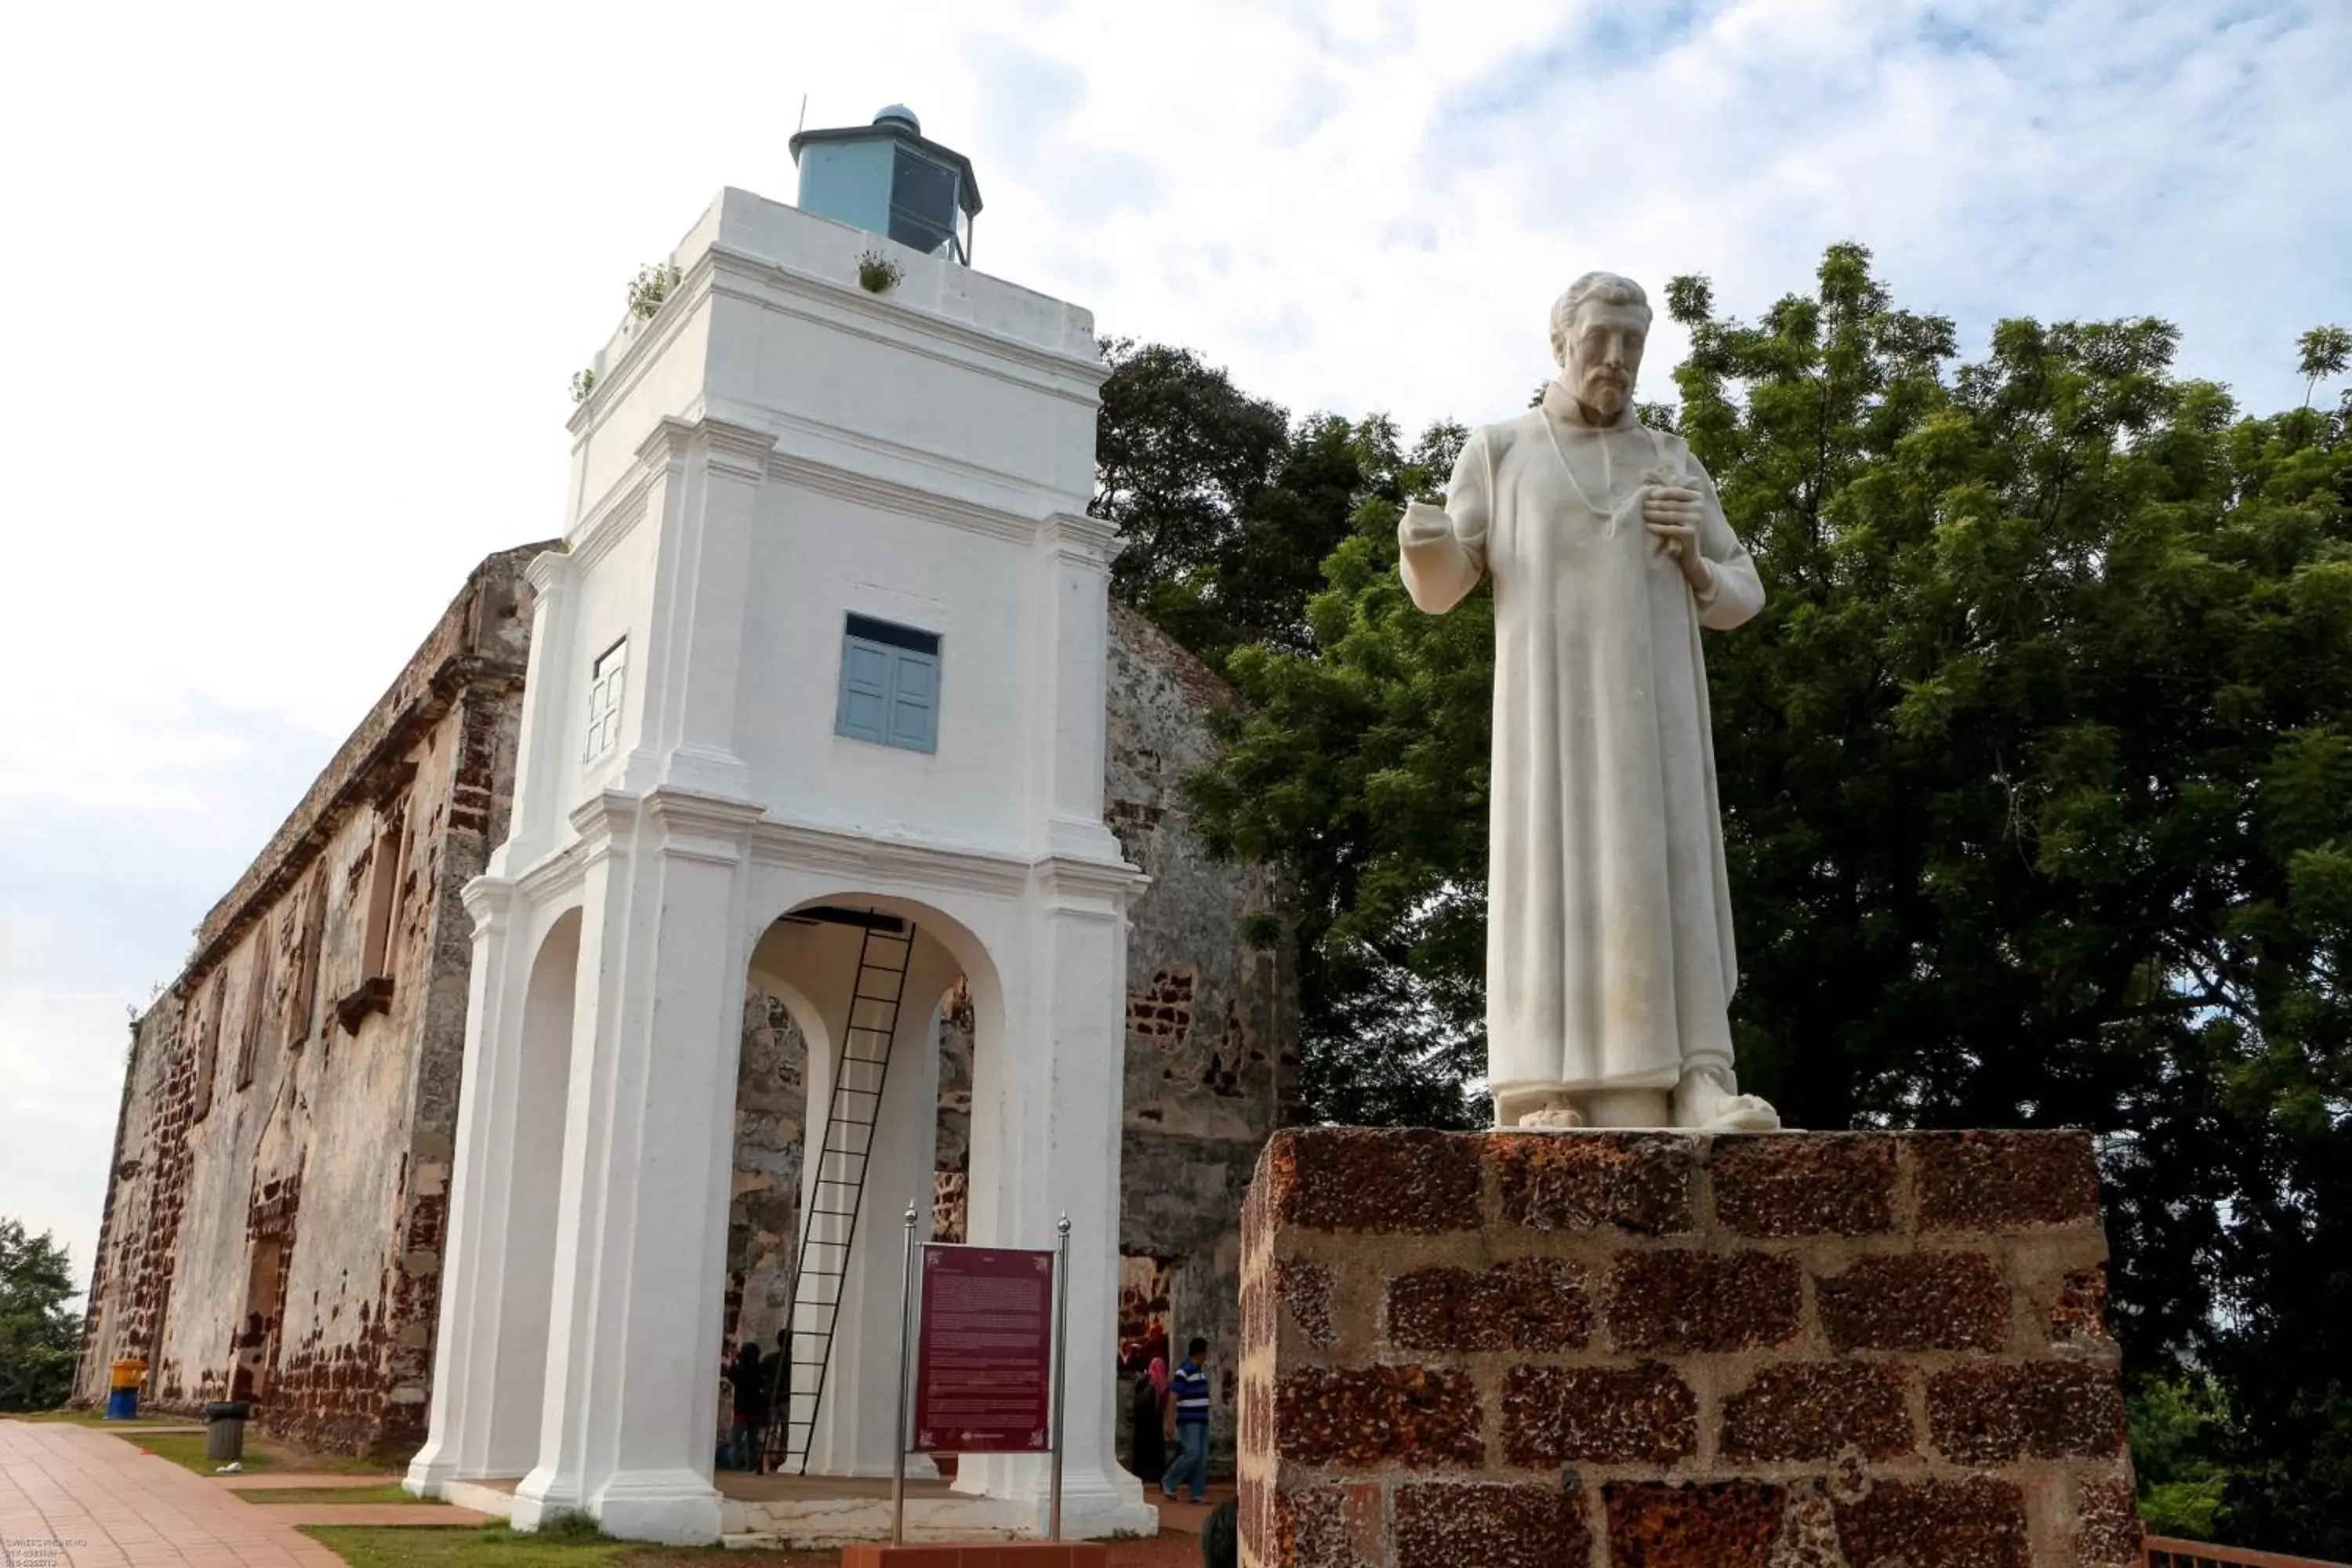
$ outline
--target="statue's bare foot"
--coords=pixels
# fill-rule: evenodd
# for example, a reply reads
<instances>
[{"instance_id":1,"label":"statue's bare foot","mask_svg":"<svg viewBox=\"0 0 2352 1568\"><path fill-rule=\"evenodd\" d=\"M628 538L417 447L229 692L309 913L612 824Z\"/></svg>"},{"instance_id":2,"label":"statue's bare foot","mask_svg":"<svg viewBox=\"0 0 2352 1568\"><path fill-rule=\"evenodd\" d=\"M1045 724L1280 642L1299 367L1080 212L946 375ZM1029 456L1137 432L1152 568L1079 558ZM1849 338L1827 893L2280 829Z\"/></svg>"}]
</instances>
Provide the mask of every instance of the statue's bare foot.
<instances>
[{"instance_id":1,"label":"statue's bare foot","mask_svg":"<svg viewBox=\"0 0 2352 1568\"><path fill-rule=\"evenodd\" d=\"M1516 1124L1518 1128L1538 1131L1563 1131L1582 1129L1585 1124L1583 1117L1572 1107L1563 1103L1523 1113Z\"/></svg>"},{"instance_id":2,"label":"statue's bare foot","mask_svg":"<svg viewBox=\"0 0 2352 1568\"><path fill-rule=\"evenodd\" d=\"M1760 1097L1737 1092L1735 1081L1720 1068L1704 1066L1687 1072L1673 1092L1673 1122L1676 1128L1724 1131L1767 1131L1779 1130L1782 1123L1775 1109Z\"/></svg>"}]
</instances>

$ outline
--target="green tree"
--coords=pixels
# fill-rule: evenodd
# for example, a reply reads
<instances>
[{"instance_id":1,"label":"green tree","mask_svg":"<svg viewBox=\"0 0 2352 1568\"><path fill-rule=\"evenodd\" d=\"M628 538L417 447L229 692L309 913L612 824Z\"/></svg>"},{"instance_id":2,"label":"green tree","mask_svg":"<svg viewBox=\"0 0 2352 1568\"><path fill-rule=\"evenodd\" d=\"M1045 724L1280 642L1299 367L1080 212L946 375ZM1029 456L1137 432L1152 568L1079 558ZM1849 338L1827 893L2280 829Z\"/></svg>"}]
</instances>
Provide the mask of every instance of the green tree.
<instances>
[{"instance_id":1,"label":"green tree","mask_svg":"<svg viewBox=\"0 0 2352 1568\"><path fill-rule=\"evenodd\" d=\"M1960 365L1950 322L1897 309L1858 245L1829 250L1813 284L1748 323L1717 316L1705 279L1675 279L1665 302L1692 335L1678 420L1759 562L1771 602L1754 624L1707 642L1717 760L1744 976L1733 1019L1745 1074L1799 1125L2079 1125L2101 1132L2116 1255L2116 1314L2133 1366L2156 1373L2194 1354L2229 1393L2237 1472L2221 1519L2242 1543L2344 1555L2352 1505L2352 450L2340 413L2242 417L2221 387L2173 374L2174 330L2159 321L1998 324L1986 358ZM1228 721L1228 752L1192 782L1193 803L1215 843L1283 866L1300 890L1313 969L1303 1041L1312 1106L1327 1116L1443 1119L1478 1065L1491 625L1479 599L1437 619L1412 611L1394 576L1394 493L1362 500L1306 613L1307 642L1239 646L1224 660L1248 703Z\"/></svg>"},{"instance_id":2,"label":"green tree","mask_svg":"<svg viewBox=\"0 0 2352 1568\"><path fill-rule=\"evenodd\" d=\"M79 1340L79 1320L68 1308L76 1292L68 1256L48 1233L30 1238L20 1220L0 1217L0 1410L47 1410L62 1405L71 1393Z\"/></svg>"},{"instance_id":3,"label":"green tree","mask_svg":"<svg viewBox=\"0 0 2352 1568\"><path fill-rule=\"evenodd\" d=\"M2305 408L2310 406L2318 381L2343 374L2352 361L2352 331L2331 325L2311 329L2298 339L2299 372L2306 376Z\"/></svg>"}]
</instances>

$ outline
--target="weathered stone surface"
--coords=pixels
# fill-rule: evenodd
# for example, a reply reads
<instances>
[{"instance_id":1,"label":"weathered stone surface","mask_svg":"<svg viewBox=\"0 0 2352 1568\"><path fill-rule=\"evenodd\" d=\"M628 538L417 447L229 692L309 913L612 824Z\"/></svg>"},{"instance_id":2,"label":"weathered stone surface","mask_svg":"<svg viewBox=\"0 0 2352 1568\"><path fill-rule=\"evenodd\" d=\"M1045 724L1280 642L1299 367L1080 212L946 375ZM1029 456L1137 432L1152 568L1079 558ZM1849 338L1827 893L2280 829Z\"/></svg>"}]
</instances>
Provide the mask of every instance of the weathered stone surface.
<instances>
[{"instance_id":1,"label":"weathered stone surface","mask_svg":"<svg viewBox=\"0 0 2352 1568\"><path fill-rule=\"evenodd\" d=\"M2102 1265L2067 1273L2063 1279L2060 1293L2050 1312L2050 1336L2054 1343L2108 1340L2105 1319L2107 1294L2105 1268Z\"/></svg>"},{"instance_id":2,"label":"weathered stone surface","mask_svg":"<svg viewBox=\"0 0 2352 1568\"><path fill-rule=\"evenodd\" d=\"M1465 1135L1407 1130L1318 1129L1311 1137L1287 1131L1275 1135L1261 1159L1259 1180L1266 1185L1271 1220L1311 1230L1364 1235L1425 1234L1475 1230L1480 1224L1481 1172L1478 1139Z\"/></svg>"},{"instance_id":3,"label":"weathered stone surface","mask_svg":"<svg viewBox=\"0 0 2352 1568\"><path fill-rule=\"evenodd\" d=\"M1879 1364L1843 1363L1797 1363L1768 1367L1725 1402L1720 1447L1726 1458L1739 1461L1817 1460L1833 1458L1849 1446L1872 1461L1889 1459L1910 1453L1915 1444L1905 1397L1906 1377L1901 1369Z\"/></svg>"},{"instance_id":4,"label":"weathered stone surface","mask_svg":"<svg viewBox=\"0 0 2352 1568\"><path fill-rule=\"evenodd\" d=\"M1504 1132L1485 1139L1486 1156L1496 1169L1505 1222L1534 1229L1579 1231L1609 1228L1648 1236L1690 1231L1695 1220L1691 1192L1696 1160L1692 1140L1667 1134L1595 1132L1570 1136Z\"/></svg>"},{"instance_id":5,"label":"weathered stone surface","mask_svg":"<svg viewBox=\"0 0 2352 1568\"><path fill-rule=\"evenodd\" d=\"M1928 1231L1996 1231L2094 1222L2097 1215L2098 1183L2089 1136L2084 1133L1969 1131L1915 1135L1920 1226Z\"/></svg>"},{"instance_id":6,"label":"weathered stone surface","mask_svg":"<svg viewBox=\"0 0 2352 1568\"><path fill-rule=\"evenodd\" d=\"M1544 1351L1582 1349L1591 1332L1592 1316L1579 1270L1571 1264L1556 1259L1527 1258L1498 1264L1478 1272L1454 1268L1433 1268L1404 1275L1391 1283L1388 1300L1389 1338L1399 1349L1454 1351L1486 1350Z\"/></svg>"},{"instance_id":7,"label":"weathered stone surface","mask_svg":"<svg viewBox=\"0 0 2352 1568\"><path fill-rule=\"evenodd\" d=\"M529 629L522 571L536 545L486 559L257 858L204 919L188 964L135 1026L77 1382L79 1398L102 1400L113 1359L137 1355L153 1367L143 1403L179 1412L232 1394L259 1394L261 1429L322 1448L401 1458L421 1439L432 1376L473 926L458 895L506 831ZM371 910L382 900L381 943L371 943Z\"/></svg>"},{"instance_id":8,"label":"weathered stone surface","mask_svg":"<svg viewBox=\"0 0 2352 1568\"><path fill-rule=\"evenodd\" d=\"M1672 1463L1696 1452L1698 1401L1683 1377L1663 1363L1647 1363L1633 1367L1516 1367L1507 1373L1502 1384L1501 1411L1504 1461L1516 1468L1537 1469L1565 1464Z\"/></svg>"},{"instance_id":9,"label":"weathered stone surface","mask_svg":"<svg viewBox=\"0 0 2352 1568\"><path fill-rule=\"evenodd\" d=\"M1395 1495L1395 1568L1585 1568L1590 1562L1591 1542L1582 1493L1554 1482L1540 1484L1480 1484L1412 1483L1400 1486Z\"/></svg>"},{"instance_id":10,"label":"weathered stone surface","mask_svg":"<svg viewBox=\"0 0 2352 1568\"><path fill-rule=\"evenodd\" d=\"M1764 1134L1717 1138L1711 1148L1707 1163L1718 1222L1738 1234L1757 1237L1880 1234L1894 1227L1896 1170L1894 1138L1851 1135Z\"/></svg>"},{"instance_id":11,"label":"weathered stone surface","mask_svg":"<svg viewBox=\"0 0 2352 1568\"><path fill-rule=\"evenodd\" d=\"M1692 1248L1638 1252L1622 1256L1614 1267L1610 1286L1607 1324L1618 1348L1641 1352L1730 1352L1784 1343L1797 1336L1801 1299L1801 1269L1792 1254L1748 1250L1713 1252Z\"/></svg>"},{"instance_id":12,"label":"weathered stone surface","mask_svg":"<svg viewBox=\"0 0 2352 1568\"><path fill-rule=\"evenodd\" d=\"M1337 1342L1333 1321L1332 1281L1328 1269L1293 1259L1277 1264L1276 1289L1283 1307L1309 1342L1327 1349Z\"/></svg>"},{"instance_id":13,"label":"weathered stone surface","mask_svg":"<svg viewBox=\"0 0 2352 1568\"><path fill-rule=\"evenodd\" d=\"M2110 1366L2053 1362L1967 1363L1932 1375L1927 1384L1927 1411L1933 1443L1946 1457L1962 1463L1989 1464L2021 1458L2113 1458L2124 1451L2125 1414L2116 1373Z\"/></svg>"},{"instance_id":14,"label":"weathered stone surface","mask_svg":"<svg viewBox=\"0 0 2352 1568\"><path fill-rule=\"evenodd\" d=\"M1393 1463L1419 1468L1474 1467L1485 1462L1477 1393L1466 1372L1415 1366L1377 1365L1345 1369L1305 1368L1280 1377L1275 1394L1274 1444L1282 1458L1320 1468L1367 1467Z\"/></svg>"},{"instance_id":15,"label":"weathered stone surface","mask_svg":"<svg viewBox=\"0 0 2352 1568\"><path fill-rule=\"evenodd\" d=\"M2075 1552L2080 1568L2133 1568L2143 1561L2142 1531L2133 1485L2127 1479L2087 1479L2077 1484Z\"/></svg>"},{"instance_id":16,"label":"weathered stone surface","mask_svg":"<svg viewBox=\"0 0 2352 1568\"><path fill-rule=\"evenodd\" d=\"M1920 1252L1864 1258L1841 1275L1815 1281L1820 1317L1830 1343L1839 1351L2000 1350L2006 1343L2010 1313L2009 1287L1994 1259L1979 1252Z\"/></svg>"},{"instance_id":17,"label":"weathered stone surface","mask_svg":"<svg viewBox=\"0 0 2352 1568\"><path fill-rule=\"evenodd\" d=\"M1838 1501L1835 1509L1841 1546L1847 1563L1854 1565L1905 1564L1906 1568L2029 1568L2031 1562L2023 1494L2012 1481L1974 1478L1965 1481L1878 1481L1857 1500Z\"/></svg>"},{"instance_id":18,"label":"weathered stone surface","mask_svg":"<svg viewBox=\"0 0 2352 1568\"><path fill-rule=\"evenodd\" d=\"M1606 1489L1609 1549L1613 1568L1771 1568L1772 1549L1781 1531L1785 1495L1780 1487L1757 1482L1735 1481L1696 1485L1612 1485Z\"/></svg>"},{"instance_id":19,"label":"weathered stone surface","mask_svg":"<svg viewBox=\"0 0 2352 1568\"><path fill-rule=\"evenodd\" d=\"M1273 1507L1273 1561L1290 1568L1376 1568L1385 1560L1381 1494L1378 1485L1360 1484L1304 1488L1275 1498Z\"/></svg>"}]
</instances>

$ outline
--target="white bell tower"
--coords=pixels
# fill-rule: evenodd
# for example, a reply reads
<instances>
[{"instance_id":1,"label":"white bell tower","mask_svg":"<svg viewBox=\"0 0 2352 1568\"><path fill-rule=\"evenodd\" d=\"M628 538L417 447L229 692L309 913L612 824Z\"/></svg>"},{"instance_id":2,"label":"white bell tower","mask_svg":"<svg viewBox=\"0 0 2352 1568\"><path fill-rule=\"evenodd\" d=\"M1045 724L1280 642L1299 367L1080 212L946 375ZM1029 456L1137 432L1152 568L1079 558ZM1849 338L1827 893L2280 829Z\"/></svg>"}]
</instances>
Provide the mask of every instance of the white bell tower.
<instances>
[{"instance_id":1,"label":"white bell tower","mask_svg":"<svg viewBox=\"0 0 2352 1568\"><path fill-rule=\"evenodd\" d=\"M822 1338L822 1394L795 1371L795 1412L809 1473L877 1474L890 1459L903 1208L929 1205L933 1012L960 976L975 1012L970 1239L1049 1247L1065 1210L1073 1223L1065 1518L1072 1534L1153 1530L1157 1519L1112 1454L1126 909L1140 879L1102 822L1108 526L1089 517L1097 387L1105 373L1087 312L970 270L971 169L955 156L934 249L728 189L677 247L672 293L606 344L578 412L565 542L533 563L533 631L509 838L467 895L478 929L429 1439L409 1472L412 1489L514 1477L518 1526L577 1508L626 1538L714 1541L723 1514L713 1483L737 1065L747 974L783 996L810 1041L798 1360ZM955 1483L974 1521L1043 1525L1045 1459L970 1458ZM937 206L940 153L898 110L864 136L815 137L837 188L860 145ZM897 968L898 998L887 1014L860 1001L859 970ZM887 1080L856 1077L877 1050L891 1061Z\"/></svg>"}]
</instances>

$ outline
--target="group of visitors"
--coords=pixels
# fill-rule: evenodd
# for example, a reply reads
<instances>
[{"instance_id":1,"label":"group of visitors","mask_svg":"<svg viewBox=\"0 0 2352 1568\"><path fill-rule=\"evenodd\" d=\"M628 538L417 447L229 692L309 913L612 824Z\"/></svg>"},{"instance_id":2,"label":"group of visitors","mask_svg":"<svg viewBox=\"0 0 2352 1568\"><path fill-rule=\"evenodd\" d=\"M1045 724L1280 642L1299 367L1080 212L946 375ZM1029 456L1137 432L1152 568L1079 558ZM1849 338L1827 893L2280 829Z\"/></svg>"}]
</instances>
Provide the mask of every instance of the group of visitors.
<instances>
[{"instance_id":1,"label":"group of visitors","mask_svg":"<svg viewBox=\"0 0 2352 1568\"><path fill-rule=\"evenodd\" d=\"M788 1447L788 1426L791 1405L791 1331L788 1325L777 1332L775 1352L764 1355L755 1341L744 1340L722 1373L730 1385L732 1419L728 1439L717 1458L719 1468L760 1473L781 1465Z\"/></svg>"},{"instance_id":2,"label":"group of visitors","mask_svg":"<svg viewBox=\"0 0 2352 1568\"><path fill-rule=\"evenodd\" d=\"M1204 1501L1207 1476L1211 1388L1203 1365L1210 1345L1204 1337L1191 1340L1184 1361L1171 1373L1164 1358L1155 1357L1132 1388L1132 1473L1145 1479L1159 1476L1163 1497L1174 1501L1179 1487L1189 1485L1190 1501Z\"/></svg>"}]
</instances>

